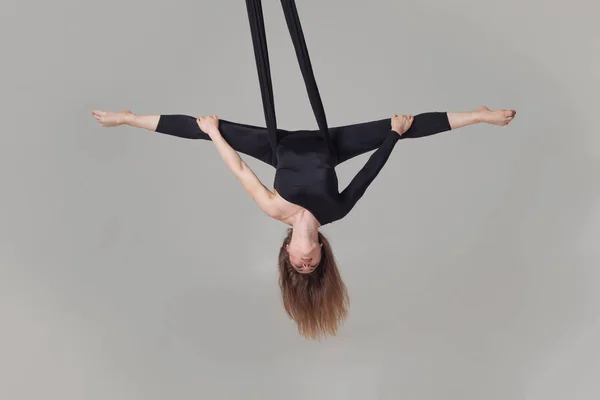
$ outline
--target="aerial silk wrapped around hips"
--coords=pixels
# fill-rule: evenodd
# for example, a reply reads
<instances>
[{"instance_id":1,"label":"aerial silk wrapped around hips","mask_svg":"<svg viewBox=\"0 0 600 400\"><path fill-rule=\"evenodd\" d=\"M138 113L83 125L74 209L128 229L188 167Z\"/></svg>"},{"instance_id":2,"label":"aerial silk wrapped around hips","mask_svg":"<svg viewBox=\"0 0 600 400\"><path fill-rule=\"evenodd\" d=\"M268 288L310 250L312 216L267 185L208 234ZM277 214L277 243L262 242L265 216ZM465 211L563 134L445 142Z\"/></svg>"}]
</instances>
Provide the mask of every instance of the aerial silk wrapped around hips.
<instances>
[{"instance_id":1,"label":"aerial silk wrapped around hips","mask_svg":"<svg viewBox=\"0 0 600 400\"><path fill-rule=\"evenodd\" d=\"M267 42L261 0L246 0L248 14L256 62L266 124L273 153L275 155L278 141L277 132L277 124ZM327 121L323 105L314 74L296 5L294 0L281 0L288 29L291 36L310 102L320 131L327 144L332 155L337 154L329 134Z\"/></svg>"}]
</instances>

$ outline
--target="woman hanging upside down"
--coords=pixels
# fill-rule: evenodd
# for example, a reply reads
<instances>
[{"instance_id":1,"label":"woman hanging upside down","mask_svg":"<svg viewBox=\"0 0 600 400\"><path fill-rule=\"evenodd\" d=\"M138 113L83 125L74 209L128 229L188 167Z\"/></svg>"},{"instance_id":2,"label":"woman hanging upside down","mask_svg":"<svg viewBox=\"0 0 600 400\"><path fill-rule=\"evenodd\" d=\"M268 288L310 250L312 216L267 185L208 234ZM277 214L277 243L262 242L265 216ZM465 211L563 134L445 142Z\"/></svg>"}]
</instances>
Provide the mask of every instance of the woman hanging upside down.
<instances>
[{"instance_id":1,"label":"woman hanging upside down","mask_svg":"<svg viewBox=\"0 0 600 400\"><path fill-rule=\"evenodd\" d=\"M93 111L94 116L103 127L126 125L183 138L212 140L224 161L265 214L290 226L279 252L279 280L285 311L297 323L299 332L306 337L315 338L325 334L335 335L340 324L347 316L348 296L329 243L319 230L321 226L341 219L350 212L383 167L399 139L424 137L478 123L506 125L515 117L515 110L491 110L484 106L469 112L430 112L412 116L404 115L357 124L330 128L327 123L294 0L281 0L284 13L311 104L318 124L319 130L288 131L277 128L265 30L260 0L246 0L247 7L266 123L265 128L219 120L215 115L197 118L185 115L136 115L129 111L115 112ZM339 191L335 167L348 159L375 150L365 165L343 191ZM237 153L244 153L276 168L274 191L267 189Z\"/></svg>"},{"instance_id":2,"label":"woman hanging upside down","mask_svg":"<svg viewBox=\"0 0 600 400\"><path fill-rule=\"evenodd\" d=\"M137 115L129 111L115 112L94 110L93 115L104 128L125 125L188 139L202 139L212 141L226 164L265 214L290 226L279 252L280 283L286 311L297 323L301 334L313 338L325 333L334 334L347 313L348 299L345 286L341 279L329 242L319 231L320 227L340 219L350 212L383 167L399 139L424 137L478 123L486 123L502 126L508 124L515 116L515 110L490 110L485 106L469 112L430 112L413 116L397 115L384 119L352 125L329 128L326 137L320 130L308 131L293 131L277 130L277 147L273 153L267 129L218 119L215 115L197 118L185 115ZM340 192L335 167L345 161L372 150L376 150L346 188ZM239 152L260 160L276 168L273 192L267 188L240 157Z\"/></svg>"}]
</instances>

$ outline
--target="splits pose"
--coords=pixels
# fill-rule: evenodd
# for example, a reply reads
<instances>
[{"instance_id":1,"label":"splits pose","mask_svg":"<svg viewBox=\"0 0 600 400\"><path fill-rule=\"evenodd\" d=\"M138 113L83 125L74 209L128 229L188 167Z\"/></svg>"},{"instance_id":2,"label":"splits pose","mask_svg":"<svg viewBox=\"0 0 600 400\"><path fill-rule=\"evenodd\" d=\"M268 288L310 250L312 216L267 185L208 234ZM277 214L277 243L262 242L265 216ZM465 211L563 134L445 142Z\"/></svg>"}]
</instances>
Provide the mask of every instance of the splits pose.
<instances>
[{"instance_id":1,"label":"splits pose","mask_svg":"<svg viewBox=\"0 0 600 400\"><path fill-rule=\"evenodd\" d=\"M178 114L138 115L128 110L117 112L94 110L93 115L103 127L126 125L187 139L202 139L212 141L227 165L265 214L291 226L279 250L279 280L285 311L297 323L299 332L306 337L315 338L327 334L335 335L340 324L347 317L348 297L328 240L319 231L319 227L341 219L351 211L384 166L399 139L424 137L478 123L488 123L501 126L509 124L517 113L513 110L492 110L483 106L468 112L427 112L413 116L399 115L357 124L335 127L328 126L306 46L294 0L281 0L286 20L319 130L288 131L277 128L265 31L260 0L246 0L266 123L265 128L218 119L216 115L199 117ZM339 190L335 167L356 156L374 150L371 157L343 191ZM238 151L266 163L277 169L272 191L265 187L239 155Z\"/></svg>"}]
</instances>

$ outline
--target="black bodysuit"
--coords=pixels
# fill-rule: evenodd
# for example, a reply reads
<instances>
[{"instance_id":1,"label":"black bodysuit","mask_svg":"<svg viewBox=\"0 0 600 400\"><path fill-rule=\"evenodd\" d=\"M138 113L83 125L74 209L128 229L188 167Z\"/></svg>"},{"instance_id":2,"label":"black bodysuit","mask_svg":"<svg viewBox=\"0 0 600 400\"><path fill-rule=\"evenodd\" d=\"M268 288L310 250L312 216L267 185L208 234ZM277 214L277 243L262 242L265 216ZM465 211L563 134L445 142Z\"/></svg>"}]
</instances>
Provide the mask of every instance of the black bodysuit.
<instances>
[{"instance_id":1,"label":"black bodysuit","mask_svg":"<svg viewBox=\"0 0 600 400\"><path fill-rule=\"evenodd\" d=\"M220 119L219 128L224 139L237 151L262 161L276 168L274 187L285 200L303 207L312 213L322 226L342 218L351 210L383 167L399 139L424 137L451 129L446 112L431 112L416 115L410 129L401 136L391 129L391 119L389 118L358 124L328 128L329 136L325 138L319 130L305 131L295 131L277 130L277 144L273 152L266 128L236 123ZM195 116L175 115L161 115L156 131L162 133L185 138L210 140L210 137L199 128ZM372 150L376 150L362 168L343 191L339 192L335 167L346 160Z\"/></svg>"},{"instance_id":2,"label":"black bodysuit","mask_svg":"<svg viewBox=\"0 0 600 400\"><path fill-rule=\"evenodd\" d=\"M351 210L383 167L399 138L413 138L426 136L450 130L447 113L433 112L416 115L410 129L401 136L391 130L391 118L332 128L328 126L323 106L313 72L305 40L294 0L281 0L286 21L309 98L319 129L311 131L287 131L277 128L266 36L262 10L261 0L246 0L247 9L266 123L266 128L247 125L221 120L219 127L224 138L235 150L258 159L276 168L274 187L283 199L309 210L322 225L341 219ZM180 137L211 140L209 136L200 130L194 117L183 115L162 115L156 131ZM348 159L372 150L376 150L348 186L340 194L335 167Z\"/></svg>"}]
</instances>

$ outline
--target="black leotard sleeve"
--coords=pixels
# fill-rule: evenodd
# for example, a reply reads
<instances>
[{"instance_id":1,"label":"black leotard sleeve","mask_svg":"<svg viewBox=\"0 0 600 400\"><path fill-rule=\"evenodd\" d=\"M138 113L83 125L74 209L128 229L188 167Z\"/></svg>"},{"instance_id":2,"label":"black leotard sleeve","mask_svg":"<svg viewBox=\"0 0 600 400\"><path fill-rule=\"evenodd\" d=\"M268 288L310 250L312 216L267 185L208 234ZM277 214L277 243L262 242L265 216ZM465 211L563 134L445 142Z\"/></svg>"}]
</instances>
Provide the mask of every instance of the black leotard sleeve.
<instances>
[{"instance_id":1,"label":"black leotard sleeve","mask_svg":"<svg viewBox=\"0 0 600 400\"><path fill-rule=\"evenodd\" d=\"M341 199L342 215L340 218L346 215L355 205L362 196L384 166L396 144L401 137L397 132L390 130L388 135L384 141L372 155L360 171L356 175L344 190L340 193Z\"/></svg>"}]
</instances>

